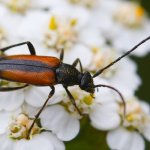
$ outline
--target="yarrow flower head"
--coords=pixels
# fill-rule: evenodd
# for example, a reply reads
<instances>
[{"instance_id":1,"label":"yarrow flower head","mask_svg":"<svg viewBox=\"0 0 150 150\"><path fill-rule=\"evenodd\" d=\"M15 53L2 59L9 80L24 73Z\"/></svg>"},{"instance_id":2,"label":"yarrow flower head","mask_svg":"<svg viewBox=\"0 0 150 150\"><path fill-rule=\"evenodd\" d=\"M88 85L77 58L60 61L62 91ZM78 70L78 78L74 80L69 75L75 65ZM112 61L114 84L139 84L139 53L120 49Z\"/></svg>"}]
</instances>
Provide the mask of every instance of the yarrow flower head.
<instances>
[{"instance_id":1,"label":"yarrow flower head","mask_svg":"<svg viewBox=\"0 0 150 150\"><path fill-rule=\"evenodd\" d=\"M44 148L46 150L65 150L63 142L58 139L55 135L50 132L41 132L43 131L43 127L41 127L39 119L39 123L35 123L32 129L29 138L28 136L29 130L34 118L30 118L28 115L29 113L31 117L33 117L37 110L36 109L25 104L24 107L24 108L13 111L8 112L6 111L0 111L0 116L1 122L0 127L1 127L0 131L0 135L1 141L0 140L1 148L3 150L9 149L13 150L17 150L21 148L23 150L24 150L28 148L30 150L34 149L41 150ZM38 143L42 144L42 148L39 144ZM27 112L28 110L28 114Z\"/></svg>"},{"instance_id":2,"label":"yarrow flower head","mask_svg":"<svg viewBox=\"0 0 150 150\"><path fill-rule=\"evenodd\" d=\"M90 120L91 126L99 130L108 131L107 138L107 142L110 148L121 150L134 150L132 149L144 150L144 143L143 136L150 142L150 122L149 105L142 102L133 96L141 81L137 73L137 69L136 64L131 60L126 58L104 72L94 80L95 85L100 84L108 85L112 86L121 92L126 97L130 95L132 98L126 100L126 116L123 115L124 107L115 91L105 88L96 88L93 96L78 87L80 86L67 87L71 93L75 100L75 104L71 102L65 90L56 85L56 92L49 101L32 128L30 128L34 120L37 113L47 98L50 91L50 87L36 87L31 85L20 90L0 93L0 150L7 150L64 150L65 148L62 141L69 141L75 138L78 134L80 130L80 121L86 117ZM100 0L17 0L0 0L0 48L24 41L31 41L35 47L37 55L58 56L58 51L63 48L66 52L63 62L69 64L73 64L73 60L80 58L84 71L89 71L91 74L113 62L116 58L122 54L122 51L129 50L139 39L143 39L149 33L150 27L150 23L144 8L137 3L117 0L106 1ZM10 51L0 52L3 55L30 54L24 46L22 47L16 47ZM0 80L0 87L17 87L25 84ZM149 46L143 45L136 52L139 56L146 54L149 50ZM30 137L28 134L31 129Z\"/></svg>"},{"instance_id":3,"label":"yarrow flower head","mask_svg":"<svg viewBox=\"0 0 150 150\"><path fill-rule=\"evenodd\" d=\"M27 115L23 114L21 114L16 118L14 118L9 127L10 133L9 132L9 137L16 140L24 139L28 139L28 135L29 131L30 128L32 123L33 123L34 118L32 119L30 119ZM35 123L32 129L30 135L30 139L33 135L38 134L41 132L42 128L41 128Z\"/></svg>"},{"instance_id":4,"label":"yarrow flower head","mask_svg":"<svg viewBox=\"0 0 150 150\"><path fill-rule=\"evenodd\" d=\"M135 149L137 146L138 143L138 149L140 150L144 150L145 144L144 145L144 140L141 135L142 134L149 142L150 140L150 109L149 105L144 102L138 100L138 99L134 97L132 98L127 100L126 103L126 116L120 126L114 130L109 132L107 136L107 141L109 146L114 149L124 149L122 150L128 149L130 150L131 148ZM119 138L120 140L120 135L122 135L122 142L118 143ZM129 147L128 142L130 139L130 146L132 147ZM122 107L120 104L120 109L122 112ZM120 114L121 114L120 110L119 113Z\"/></svg>"},{"instance_id":5,"label":"yarrow flower head","mask_svg":"<svg viewBox=\"0 0 150 150\"><path fill-rule=\"evenodd\" d=\"M88 115L90 112L93 105L95 104L94 99L90 94L76 87L77 88L71 88L71 90L70 91L75 99L75 102L78 108L82 114L83 114L83 116L79 114L78 110L76 109L74 105L72 105L72 103L67 95L64 97L61 103L61 105L65 107L66 111L70 113L73 116L78 119L82 119L80 118L84 117L84 115Z\"/></svg>"},{"instance_id":6,"label":"yarrow flower head","mask_svg":"<svg viewBox=\"0 0 150 150\"><path fill-rule=\"evenodd\" d=\"M77 31L76 29L77 19L75 18L70 19L72 18L61 19L61 17L59 16L52 16L50 17L49 26L47 32L45 32L44 41L45 45L47 45L47 47L54 48L58 49L58 50L62 48L67 49L71 48L77 41Z\"/></svg>"},{"instance_id":7,"label":"yarrow flower head","mask_svg":"<svg viewBox=\"0 0 150 150\"><path fill-rule=\"evenodd\" d=\"M74 97L76 105L80 111L83 115L83 116L79 114L78 110L77 110L68 97L69 96L63 92L65 91L60 91L57 98L61 99L61 101L59 105L51 106L47 107L43 112L41 115L41 124L45 127L50 130L57 135L60 139L64 141L68 141L74 138L78 133L80 128L79 126L79 122L83 117L88 116L90 117L91 123L94 127L104 129L102 130L112 129L117 126L120 122L120 118L117 113L118 109L119 108L114 100L115 100L115 98L109 89L100 89L100 91L95 94L95 98L91 97L92 96L88 93L78 88L80 87L71 87L73 88L69 88L69 89ZM103 80L99 80L99 82L103 83L107 82ZM54 114L57 114L54 119L53 114L54 116ZM62 122L61 124L58 122Z\"/></svg>"},{"instance_id":8,"label":"yarrow flower head","mask_svg":"<svg viewBox=\"0 0 150 150\"><path fill-rule=\"evenodd\" d=\"M146 12L142 6L138 3L133 2L121 1L117 1L119 2L115 4L115 6L110 13L112 13L112 18L111 18L114 25L113 35L111 39L114 47L119 51L126 51L130 49L133 45L136 45L137 41L139 41L145 37L146 36L148 36L149 27L149 23L150 23ZM142 56L149 52L149 44L145 44L143 45L132 54L135 54L139 56ZM119 39L117 38L118 36L119 38Z\"/></svg>"},{"instance_id":9,"label":"yarrow flower head","mask_svg":"<svg viewBox=\"0 0 150 150\"><path fill-rule=\"evenodd\" d=\"M35 44L36 42L39 48L40 46L42 50L44 48L43 47L49 51L50 50L57 50L57 51L64 47L65 50L69 50L73 47L78 43L80 43L79 35L82 28L86 25L88 18L88 13L84 10L77 8L76 9L77 13L73 14L74 13L70 13L72 8L67 6L62 9L55 8L51 11L45 12L41 12L37 11L29 13L28 14L22 23L20 28L19 29L20 38L24 39L28 38L35 41ZM33 33L32 35L26 34L31 31ZM40 15L41 20L39 23L39 16ZM26 29L25 26L29 26ZM23 31L24 27L26 30ZM32 26L30 25L32 22Z\"/></svg>"},{"instance_id":10,"label":"yarrow flower head","mask_svg":"<svg viewBox=\"0 0 150 150\"><path fill-rule=\"evenodd\" d=\"M126 2L124 3L122 3L118 9L117 9L115 14L114 15L114 19L125 26L129 27L130 28L135 28L141 26L143 22L144 16L145 18L145 13L143 7L136 3Z\"/></svg>"},{"instance_id":11,"label":"yarrow flower head","mask_svg":"<svg viewBox=\"0 0 150 150\"><path fill-rule=\"evenodd\" d=\"M6 44L8 39L7 38L6 32L4 28L1 26L0 29L0 47L4 47Z\"/></svg>"},{"instance_id":12,"label":"yarrow flower head","mask_svg":"<svg viewBox=\"0 0 150 150\"><path fill-rule=\"evenodd\" d=\"M142 107L143 104L145 106L146 104L146 107L148 107L147 104L144 103L144 104L140 103L136 98L132 98L134 99L130 99L126 102L127 106L127 110L125 111L127 111L125 120L123 124L123 126L130 130L136 130L134 131L138 130L141 134L145 128L146 125L147 127L147 124L150 124L150 116L148 115L149 111L148 110L144 110Z\"/></svg>"},{"instance_id":13,"label":"yarrow flower head","mask_svg":"<svg viewBox=\"0 0 150 150\"><path fill-rule=\"evenodd\" d=\"M73 4L80 5L88 8L92 8L96 6L98 2L98 0L66 0Z\"/></svg>"},{"instance_id":14,"label":"yarrow flower head","mask_svg":"<svg viewBox=\"0 0 150 150\"><path fill-rule=\"evenodd\" d=\"M93 47L92 50L93 55L93 59L90 60L92 60L89 67L91 70L92 71L96 72L98 70L109 64L114 60L115 60L115 56L116 54L115 50L114 50L110 48L102 47L101 49L96 47ZM102 75L103 77L110 78L115 74L116 66L111 67L108 71L107 69Z\"/></svg>"},{"instance_id":15,"label":"yarrow flower head","mask_svg":"<svg viewBox=\"0 0 150 150\"><path fill-rule=\"evenodd\" d=\"M15 12L24 13L30 6L30 0L6 0L2 2L12 11Z\"/></svg>"},{"instance_id":16,"label":"yarrow flower head","mask_svg":"<svg viewBox=\"0 0 150 150\"><path fill-rule=\"evenodd\" d=\"M110 85L112 85L116 88L120 90L120 92L124 93L125 96L130 95L134 95L135 90L137 89L141 82L140 78L137 73L137 67L135 63L130 59L128 58L123 58L125 59L107 69L98 77L96 78L102 78L108 81L109 81ZM116 49L111 47L112 46L108 46L101 44L104 46L98 46L96 43L95 45L97 46L91 46L90 52L86 51L87 56L89 55L91 56L87 59L81 59L81 62L88 65L84 65L86 70L87 70L94 73L101 68L101 69L103 68L112 62L117 58L123 54L119 53L118 53ZM132 85L130 81L130 80L132 79ZM124 78L124 80L121 79Z\"/></svg>"}]
</instances>

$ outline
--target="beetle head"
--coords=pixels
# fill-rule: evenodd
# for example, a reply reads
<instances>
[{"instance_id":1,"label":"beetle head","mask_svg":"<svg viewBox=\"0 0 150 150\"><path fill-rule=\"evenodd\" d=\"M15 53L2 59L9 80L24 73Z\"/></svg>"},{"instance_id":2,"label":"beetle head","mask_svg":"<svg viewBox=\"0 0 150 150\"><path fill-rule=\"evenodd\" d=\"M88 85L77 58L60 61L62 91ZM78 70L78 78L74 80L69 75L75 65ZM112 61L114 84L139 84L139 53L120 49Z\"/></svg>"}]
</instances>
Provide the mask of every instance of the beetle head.
<instances>
[{"instance_id":1,"label":"beetle head","mask_svg":"<svg viewBox=\"0 0 150 150\"><path fill-rule=\"evenodd\" d=\"M81 80L81 81L80 85L79 85L81 89L90 93L90 94L94 94L95 90L94 88L93 79L90 73L89 72L85 72L82 77Z\"/></svg>"}]
</instances>

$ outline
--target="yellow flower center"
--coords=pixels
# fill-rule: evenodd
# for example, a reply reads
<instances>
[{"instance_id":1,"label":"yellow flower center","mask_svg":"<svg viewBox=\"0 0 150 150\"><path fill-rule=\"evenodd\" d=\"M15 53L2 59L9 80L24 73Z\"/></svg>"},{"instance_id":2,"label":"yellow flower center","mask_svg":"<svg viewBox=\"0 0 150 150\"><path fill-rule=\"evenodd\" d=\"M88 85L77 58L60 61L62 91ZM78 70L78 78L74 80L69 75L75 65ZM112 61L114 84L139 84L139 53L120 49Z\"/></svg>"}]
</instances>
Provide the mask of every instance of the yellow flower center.
<instances>
[{"instance_id":1,"label":"yellow flower center","mask_svg":"<svg viewBox=\"0 0 150 150\"><path fill-rule=\"evenodd\" d=\"M31 4L30 0L8 0L10 1L6 2L6 4L10 9L11 11L15 12L24 13L30 6L30 2Z\"/></svg>"},{"instance_id":2,"label":"yellow flower center","mask_svg":"<svg viewBox=\"0 0 150 150\"><path fill-rule=\"evenodd\" d=\"M83 6L89 8L93 8L95 5L96 7L96 5L98 1L99 0L68 0L70 3Z\"/></svg>"},{"instance_id":3,"label":"yellow flower center","mask_svg":"<svg viewBox=\"0 0 150 150\"><path fill-rule=\"evenodd\" d=\"M102 68L110 63L115 59L115 55L113 50L111 49L101 49L97 47L92 47L93 57L90 67L93 72L95 72L101 68ZM104 71L104 73L102 75L103 77L108 78L112 77L116 71L115 65L114 67L113 67L108 70Z\"/></svg>"},{"instance_id":4,"label":"yellow flower center","mask_svg":"<svg viewBox=\"0 0 150 150\"><path fill-rule=\"evenodd\" d=\"M136 15L138 18L142 18L144 15L144 10L141 6L137 6L136 11Z\"/></svg>"},{"instance_id":5,"label":"yellow flower center","mask_svg":"<svg viewBox=\"0 0 150 150\"><path fill-rule=\"evenodd\" d=\"M5 29L2 27L0 27L0 47L5 47L7 44L8 39L7 41L7 35Z\"/></svg>"},{"instance_id":6,"label":"yellow flower center","mask_svg":"<svg viewBox=\"0 0 150 150\"><path fill-rule=\"evenodd\" d=\"M129 2L125 3L124 2L123 6L120 6L116 12L114 16L115 19L120 23L127 27L132 28L138 27L142 25L143 20L144 16L145 12L144 14L144 9L140 6L138 4L132 3L127 3Z\"/></svg>"},{"instance_id":7,"label":"yellow flower center","mask_svg":"<svg viewBox=\"0 0 150 150\"><path fill-rule=\"evenodd\" d=\"M33 119L31 119L27 116L23 114L20 114L17 118L13 120L9 127L10 130L9 137L16 140L24 139L28 139L27 138L29 131L30 128L32 123L33 123ZM32 138L32 136L41 132L41 128L35 123L31 131L30 138Z\"/></svg>"},{"instance_id":8,"label":"yellow flower center","mask_svg":"<svg viewBox=\"0 0 150 150\"><path fill-rule=\"evenodd\" d=\"M73 87L70 91L72 94L75 100L75 102L77 106L81 113L85 115L90 113L91 107L93 107L94 103L94 101L93 97L90 97L92 96L88 93L84 91L82 91L78 88L77 87L75 88ZM65 107L67 111L73 115L75 117L79 119L80 119L84 116L80 116L80 114L79 113L70 100L67 95L63 96L65 97L62 102L61 104Z\"/></svg>"},{"instance_id":9,"label":"yellow flower center","mask_svg":"<svg viewBox=\"0 0 150 150\"><path fill-rule=\"evenodd\" d=\"M126 102L126 115L125 119L123 123L123 127L124 126L129 129L136 130L137 130L141 131L147 123L150 123L150 118L142 108L141 105L137 99L133 98L127 101ZM121 112L123 108L122 107L121 105L121 110L120 110Z\"/></svg>"},{"instance_id":10,"label":"yellow flower center","mask_svg":"<svg viewBox=\"0 0 150 150\"><path fill-rule=\"evenodd\" d=\"M78 33L76 29L77 21L78 20L74 18L72 19L68 18L64 19L59 19L59 17L57 16L52 16L50 19L47 32L45 33L44 40L44 44L49 48L53 48L57 50L62 49L60 48L69 49L76 43L77 40L77 37Z\"/></svg>"},{"instance_id":11,"label":"yellow flower center","mask_svg":"<svg viewBox=\"0 0 150 150\"><path fill-rule=\"evenodd\" d=\"M56 30L57 28L57 24L56 20L54 16L53 15L50 19L49 25L49 29L52 30Z\"/></svg>"}]
</instances>

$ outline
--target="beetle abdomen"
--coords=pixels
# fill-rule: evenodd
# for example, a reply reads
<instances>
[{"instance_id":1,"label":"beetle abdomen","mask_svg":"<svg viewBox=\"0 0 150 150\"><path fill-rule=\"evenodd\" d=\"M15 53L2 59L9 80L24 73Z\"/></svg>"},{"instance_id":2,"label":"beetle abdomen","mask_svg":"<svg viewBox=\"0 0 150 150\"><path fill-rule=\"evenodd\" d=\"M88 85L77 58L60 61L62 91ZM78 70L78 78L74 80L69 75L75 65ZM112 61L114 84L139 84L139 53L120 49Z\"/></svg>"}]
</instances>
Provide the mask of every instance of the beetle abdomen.
<instances>
[{"instance_id":1,"label":"beetle abdomen","mask_svg":"<svg viewBox=\"0 0 150 150\"><path fill-rule=\"evenodd\" d=\"M0 78L16 82L18 82L36 85L47 86L53 85L56 84L56 75L55 71L58 66L59 66L60 62L58 58L52 57L42 56L24 55L13 55L15 56L11 56L3 57L0 61Z\"/></svg>"}]
</instances>

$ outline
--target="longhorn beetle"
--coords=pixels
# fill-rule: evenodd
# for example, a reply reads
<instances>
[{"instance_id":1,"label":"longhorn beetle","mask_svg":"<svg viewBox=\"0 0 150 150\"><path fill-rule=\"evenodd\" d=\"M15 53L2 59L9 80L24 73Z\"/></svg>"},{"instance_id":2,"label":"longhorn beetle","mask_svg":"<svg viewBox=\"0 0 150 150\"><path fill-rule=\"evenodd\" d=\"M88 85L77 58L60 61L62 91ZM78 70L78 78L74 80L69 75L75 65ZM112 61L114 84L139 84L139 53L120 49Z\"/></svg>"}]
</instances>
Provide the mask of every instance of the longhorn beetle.
<instances>
[{"instance_id":1,"label":"longhorn beetle","mask_svg":"<svg viewBox=\"0 0 150 150\"><path fill-rule=\"evenodd\" d=\"M0 87L0 91L11 91L21 89L26 87L30 85L43 86L50 86L51 90L45 102L39 111L36 115L34 120L29 130L27 139L28 138L29 138L31 130L42 111L46 105L49 99L54 95L55 91L54 85L58 84L62 84L66 92L72 103L81 116L82 115L80 111L75 102L74 98L68 89L69 86L78 85L83 90L93 95L95 91L95 88L100 87L104 87L109 88L113 90L119 94L124 105L124 116L125 114L125 102L123 97L121 93L115 88L111 86L102 84L94 85L93 81L93 77L94 78L101 74L105 70L113 65L136 49L136 48L150 39L150 36L143 40L126 53L109 64L103 68L97 71L93 76L88 72L83 72L82 65L80 59L77 58L73 63L72 65L67 64L63 63L64 50L63 52L63 49L60 55L60 59L50 56L37 56L34 48L30 41L25 42L13 45L3 48L0 49L3 52L11 48L22 45L27 44L29 50L31 55L16 55L6 56L4 55L0 56L0 78L3 79L10 81L22 83L26 83L22 86L16 87ZM75 68L79 63L80 67L80 71L79 71Z\"/></svg>"}]
</instances>

